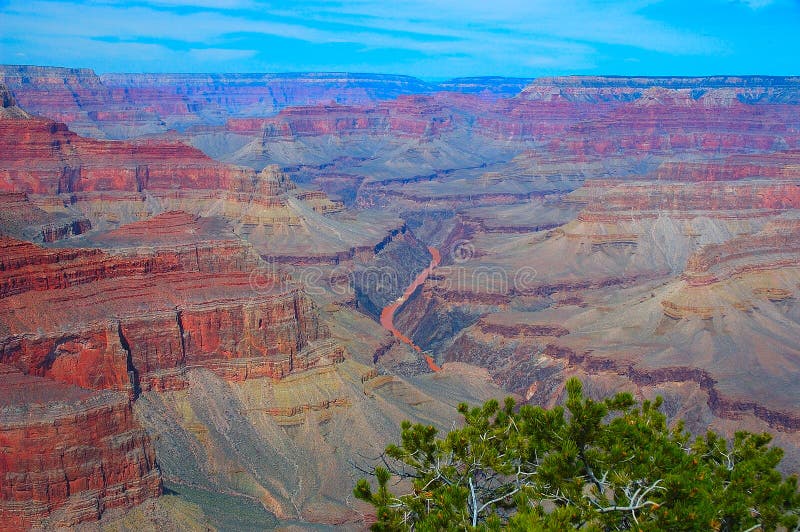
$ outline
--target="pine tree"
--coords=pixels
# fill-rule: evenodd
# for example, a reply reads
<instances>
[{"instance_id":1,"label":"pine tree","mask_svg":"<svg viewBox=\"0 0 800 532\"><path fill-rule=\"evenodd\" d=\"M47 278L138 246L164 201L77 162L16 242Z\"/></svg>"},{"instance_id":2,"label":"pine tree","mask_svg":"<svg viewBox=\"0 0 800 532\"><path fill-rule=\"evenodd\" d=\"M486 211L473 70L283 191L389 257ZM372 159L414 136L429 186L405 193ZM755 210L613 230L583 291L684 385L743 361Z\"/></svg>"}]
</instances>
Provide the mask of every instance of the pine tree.
<instances>
[{"instance_id":1,"label":"pine tree","mask_svg":"<svg viewBox=\"0 0 800 532\"><path fill-rule=\"evenodd\" d=\"M502 406L494 399L479 407L458 406L464 425L440 437L436 427L403 422L400 445L388 445L384 457L385 467L375 468L376 491L367 479L358 480L354 495L377 509L373 530L562 530L573 528L588 530L717 530L722 531L799 529L800 501L796 476L785 478L776 470L784 451L771 445L771 435L738 432L731 443L712 432L693 440L680 421L670 429L658 399L637 404L629 393L621 393L598 402L583 396L580 380L568 380L566 405L548 409L526 405L518 408L509 397ZM406 482L407 490L401 494L392 493L388 486L393 475Z\"/></svg>"}]
</instances>

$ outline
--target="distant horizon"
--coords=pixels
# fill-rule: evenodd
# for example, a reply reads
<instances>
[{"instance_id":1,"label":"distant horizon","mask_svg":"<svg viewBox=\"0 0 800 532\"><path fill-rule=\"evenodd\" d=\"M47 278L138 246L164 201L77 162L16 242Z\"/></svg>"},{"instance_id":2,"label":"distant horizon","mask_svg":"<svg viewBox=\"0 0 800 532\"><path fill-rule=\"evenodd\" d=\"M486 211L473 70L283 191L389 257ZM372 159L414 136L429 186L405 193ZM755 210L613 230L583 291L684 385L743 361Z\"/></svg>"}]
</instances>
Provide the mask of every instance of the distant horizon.
<instances>
[{"instance_id":1,"label":"distant horizon","mask_svg":"<svg viewBox=\"0 0 800 532\"><path fill-rule=\"evenodd\" d=\"M111 75L178 75L193 76L216 75L289 76L319 74L328 75L369 76L386 76L407 78L428 83L439 83L463 79L489 79L493 78L506 80L533 81L540 79L557 78L597 78L620 79L697 79L720 78L745 78L800 79L800 74L790 75L778 75L758 73L720 73L700 75L670 74L607 74L603 73L583 74L573 74L569 73L537 76L506 76L494 74L461 76L438 78L424 77L386 71L328 71L324 70L312 71L200 71L194 72L182 71L99 71L94 68L86 66L68 66L56 64L42 64L0 63L0 67L23 68L33 67L79 71L84 70L92 71L96 76Z\"/></svg>"},{"instance_id":2,"label":"distant horizon","mask_svg":"<svg viewBox=\"0 0 800 532\"><path fill-rule=\"evenodd\" d=\"M326 72L392 74L433 81L467 77L498 77L527 79L556 76L685 77L713 77L712 72L730 72L732 76L758 75L784 77L800 75L797 54L800 49L794 36L800 24L800 1L791 0L634 0L614 2L594 0L496 0L489 5L483 0L400 0L390 9L377 0L131 0L0 0L3 34L0 38L0 63L89 68L100 74L125 73L267 73Z\"/></svg>"}]
</instances>

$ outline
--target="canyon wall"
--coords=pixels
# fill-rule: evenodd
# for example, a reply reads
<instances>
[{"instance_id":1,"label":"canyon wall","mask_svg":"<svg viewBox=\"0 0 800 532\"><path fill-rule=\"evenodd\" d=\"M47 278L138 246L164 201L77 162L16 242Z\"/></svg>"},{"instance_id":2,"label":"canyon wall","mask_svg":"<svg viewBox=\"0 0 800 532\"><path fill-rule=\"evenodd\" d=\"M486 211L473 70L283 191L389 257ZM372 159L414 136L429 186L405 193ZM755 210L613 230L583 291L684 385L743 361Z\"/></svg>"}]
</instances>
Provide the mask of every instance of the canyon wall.
<instances>
[{"instance_id":1,"label":"canyon wall","mask_svg":"<svg viewBox=\"0 0 800 532\"><path fill-rule=\"evenodd\" d=\"M48 522L72 524L98 518L105 509L135 505L160 493L160 479L149 440L131 412L131 401L146 390L178 390L188 387L187 370L202 367L231 382L266 377L273 379L342 361L345 352L330 339L326 327L319 323L313 304L285 276L269 275L256 254L231 236L229 241L204 235L203 221L184 213L167 213L102 238L104 245L115 244L114 255L97 249L48 249L6 238L2 242L5 254L1 265L0 360L4 369L2 437L8 453L0 474L3 516L22 526ZM260 271L256 286L252 271Z\"/></svg>"},{"instance_id":2,"label":"canyon wall","mask_svg":"<svg viewBox=\"0 0 800 532\"><path fill-rule=\"evenodd\" d=\"M437 84L406 76L373 74L324 73L268 74L96 74L88 69L6 65L0 65L0 84L4 84L26 110L67 124L77 133L110 138L127 138L174 129L224 123L228 117L268 116L290 106L335 102L342 104L354 104L395 98L402 95L428 93L443 90L476 94L488 99L517 94L530 80L507 78L465 78Z\"/></svg>"},{"instance_id":3,"label":"canyon wall","mask_svg":"<svg viewBox=\"0 0 800 532\"><path fill-rule=\"evenodd\" d=\"M105 510L130 507L162 493L161 479L151 441L134 416L127 395L105 391L93 391L26 374L6 364L0 364L0 382L4 388L0 399L0 440L4 450L0 466L0 519L4 530L25 529L32 526L71 527L82 522L98 520Z\"/></svg>"},{"instance_id":4,"label":"canyon wall","mask_svg":"<svg viewBox=\"0 0 800 532\"><path fill-rule=\"evenodd\" d=\"M231 493L284 519L343 525L365 521L340 495L352 450L369 454L394 437L401 416L446 425L455 397L472 400L511 392L528 403L554 405L563 399L563 383L571 376L581 377L595 397L624 388L643 398L663 394L668 416L685 418L691 431L770 430L788 453L783 469L796 472L800 459L797 395L800 311L797 305L800 154L800 81L796 78L748 77L674 78L565 77L536 79L518 93L524 80L464 79L434 85L403 77L325 75L269 76L95 75L88 71L3 67L12 91L4 91L0 138L0 247L0 362L21 388L52 387L54 411L88 410L88 397L133 402L134 418L122 406L106 409L109 434L133 434L121 483L143 487L120 499L88 472L93 460L77 466L75 492L49 499L16 480L28 474L5 465L4 506L18 523L95 519L104 506L131 506L158 492L152 448L167 482L214 496ZM393 325L425 352L419 353L380 329L376 319L430 260L427 245L441 253L441 262L397 310ZM32 407L21 391L5 410L12 431L13 413ZM88 493L97 511L70 511ZM93 137L131 137L147 132L157 134L122 142ZM142 427L155 438L137 440Z\"/></svg>"}]
</instances>

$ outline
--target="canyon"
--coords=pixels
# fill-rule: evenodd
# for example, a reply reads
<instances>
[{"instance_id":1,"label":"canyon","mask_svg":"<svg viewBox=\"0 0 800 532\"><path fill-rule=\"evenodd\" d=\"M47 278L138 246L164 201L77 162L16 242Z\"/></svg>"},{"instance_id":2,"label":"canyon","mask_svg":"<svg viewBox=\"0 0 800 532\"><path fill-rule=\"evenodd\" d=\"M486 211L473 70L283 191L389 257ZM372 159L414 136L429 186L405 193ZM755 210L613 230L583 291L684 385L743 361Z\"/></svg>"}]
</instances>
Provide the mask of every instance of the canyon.
<instances>
[{"instance_id":1,"label":"canyon","mask_svg":"<svg viewBox=\"0 0 800 532\"><path fill-rule=\"evenodd\" d=\"M669 419L683 418L692 432L770 431L785 450L784 472L800 471L800 405L796 392L800 360L800 78L755 76L688 78L563 77L534 79L472 78L433 83L402 76L330 74L189 75L95 74L92 70L0 65L0 438L0 529L69 526L213 528L304 526L357 528L369 522L368 509L351 500L349 485L397 434L403 418L450 428L457 404L511 395L521 402L550 406L563 402L566 379L579 376L592 397L626 389L641 399L662 395Z\"/></svg>"},{"instance_id":2,"label":"canyon","mask_svg":"<svg viewBox=\"0 0 800 532\"><path fill-rule=\"evenodd\" d=\"M428 278L441 261L440 251L433 247L428 247L432 257L430 265L418 275L410 285L404 290L402 295L394 302L381 309L380 320L381 325L390 332L395 338L408 345L423 356L430 370L436 372L442 370L435 362L432 356L426 353L424 355L421 348L415 344L395 327L393 322L395 313L408 297L410 297Z\"/></svg>"}]
</instances>

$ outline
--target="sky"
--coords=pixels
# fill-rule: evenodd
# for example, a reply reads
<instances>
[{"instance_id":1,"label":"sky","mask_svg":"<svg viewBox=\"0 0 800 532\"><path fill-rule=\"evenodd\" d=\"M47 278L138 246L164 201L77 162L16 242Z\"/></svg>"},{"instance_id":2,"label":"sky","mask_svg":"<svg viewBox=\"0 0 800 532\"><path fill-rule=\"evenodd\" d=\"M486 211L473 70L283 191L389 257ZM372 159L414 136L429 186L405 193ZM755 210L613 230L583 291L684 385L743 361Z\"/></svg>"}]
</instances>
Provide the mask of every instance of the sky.
<instances>
[{"instance_id":1,"label":"sky","mask_svg":"<svg viewBox=\"0 0 800 532\"><path fill-rule=\"evenodd\" d=\"M0 0L0 64L28 64L91 68L98 72L369 72L403 74L433 80L455 77L489 75L527 77L569 74L678 75L745 74L800 75L800 0L371 0L65 0Z\"/></svg>"}]
</instances>

